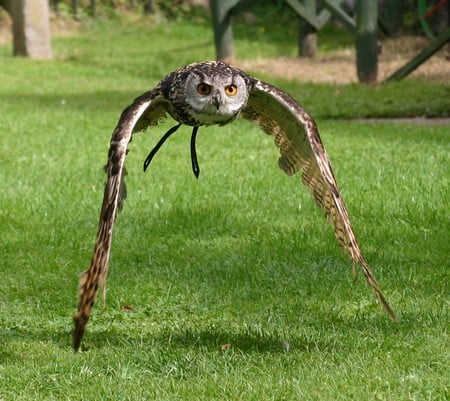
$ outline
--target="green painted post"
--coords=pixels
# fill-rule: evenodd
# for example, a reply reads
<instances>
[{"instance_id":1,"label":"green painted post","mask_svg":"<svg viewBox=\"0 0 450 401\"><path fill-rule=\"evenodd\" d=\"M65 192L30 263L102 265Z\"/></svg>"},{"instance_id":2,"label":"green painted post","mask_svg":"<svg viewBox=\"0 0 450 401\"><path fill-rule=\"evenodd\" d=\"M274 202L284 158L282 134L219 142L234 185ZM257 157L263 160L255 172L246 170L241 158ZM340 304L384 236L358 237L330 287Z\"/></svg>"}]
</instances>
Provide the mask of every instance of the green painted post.
<instances>
[{"instance_id":1,"label":"green painted post","mask_svg":"<svg viewBox=\"0 0 450 401\"><path fill-rule=\"evenodd\" d=\"M239 0L210 0L210 4L214 34L216 54L216 59L219 60L225 61L231 64L234 62L234 54L233 37L230 16L230 10L237 4Z\"/></svg>"},{"instance_id":2,"label":"green painted post","mask_svg":"<svg viewBox=\"0 0 450 401\"><path fill-rule=\"evenodd\" d=\"M378 2L375 0L357 0L356 5L356 15L357 19L356 24L356 41L355 45L356 49L356 55L357 73L359 81L368 84L375 84L377 80L378 48L377 39L377 30Z\"/></svg>"}]
</instances>

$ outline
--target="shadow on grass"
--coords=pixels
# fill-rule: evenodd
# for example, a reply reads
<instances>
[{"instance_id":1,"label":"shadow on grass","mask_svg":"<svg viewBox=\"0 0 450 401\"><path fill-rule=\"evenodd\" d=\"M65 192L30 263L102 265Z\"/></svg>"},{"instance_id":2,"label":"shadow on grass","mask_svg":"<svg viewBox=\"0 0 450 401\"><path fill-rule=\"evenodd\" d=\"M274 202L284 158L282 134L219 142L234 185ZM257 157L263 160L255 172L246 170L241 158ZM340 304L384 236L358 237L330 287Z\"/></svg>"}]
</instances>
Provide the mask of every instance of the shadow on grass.
<instances>
[{"instance_id":1,"label":"shadow on grass","mask_svg":"<svg viewBox=\"0 0 450 401\"><path fill-rule=\"evenodd\" d=\"M134 335L126 332L126 328L119 330L112 328L108 330L96 330L94 324L88 327L86 334L80 349L80 353L98 349L105 349L117 347L130 347L137 348L147 345L152 348L189 349L204 349L210 351L219 351L238 350L244 353L280 353L295 350L305 352L312 350L321 351L331 351L335 344L311 339L298 334L287 336L283 336L266 333L259 333L247 330L243 332L228 332L221 329L199 330L184 328L178 331L165 327L162 332L154 335L149 334L143 337L139 332ZM0 353L0 361L16 358L18 352L22 352L21 348L31 348L31 344L41 344L42 349L46 343L62 350L71 350L72 342L72 332L53 329L23 329L1 330L2 346Z\"/></svg>"},{"instance_id":2,"label":"shadow on grass","mask_svg":"<svg viewBox=\"0 0 450 401\"><path fill-rule=\"evenodd\" d=\"M310 352L314 351L329 352L340 346L336 342L310 338L301 334L302 333L286 336L267 333L263 334L249 331L245 332L229 332L219 329L201 330L189 329L173 330L166 327L163 332L154 336L150 335L145 336L137 335L133 336L128 333L121 334L116 331L104 331L87 334L81 347L81 353L95 349L119 347L127 347L138 348L144 346L162 349L166 348L172 350L176 349L182 352L186 352L190 349L203 350L209 352L215 352L238 351L245 354L258 353L264 354L269 353L284 353L292 351L301 352Z\"/></svg>"},{"instance_id":3,"label":"shadow on grass","mask_svg":"<svg viewBox=\"0 0 450 401\"><path fill-rule=\"evenodd\" d=\"M189 322L179 327L173 327L166 325L161 326L153 332L137 332L135 328L128 330L126 326L119 327L111 325L108 330L98 329L91 325L92 331L87 331L81 347L82 352L98 349L130 347L137 349L141 347L150 347L156 349L177 349L182 353L192 349L203 350L207 352L223 352L231 350L247 354L259 353L264 354L268 353L273 354L291 352L309 353L314 352L350 352L361 343L367 343L385 344L390 348L390 343L394 349L398 345L398 341L411 333L411 326L415 325L415 330L426 330L430 324L428 317L418 313L409 313L396 322L392 322L385 315L352 317L347 318L331 315L324 318L323 313L316 316L310 316L306 324L291 326L288 322L282 327L263 327L244 324L240 327L235 326L228 328L224 320L222 328L217 325L206 325L206 327L189 327ZM353 342L347 339L354 338ZM146 318L151 321L151 316ZM61 346L60 340L57 346Z\"/></svg>"},{"instance_id":4,"label":"shadow on grass","mask_svg":"<svg viewBox=\"0 0 450 401\"><path fill-rule=\"evenodd\" d=\"M369 316L368 314L346 317L330 314L325 316L323 311L316 316L311 316L304 325L298 324L291 326L287 323L280 330L247 325L237 328L216 327L214 324L201 328L184 325L177 327L161 325L154 331L143 332L125 324L120 327L109 324L107 329L94 327L100 322L90 322L79 353L96 350L118 348L150 348L166 353L170 351L183 354L191 349L207 352L238 352L244 354L272 354L293 352L298 353L329 353L338 352L349 353L361 347L382 347L385 351L401 348L405 338L410 338L412 333L439 332L446 319L440 314L423 311L409 311L401 315L397 322L393 322L383 315ZM67 352L71 351L72 327L68 318L65 325L55 324L51 327L20 327L0 330L1 345L0 352L0 362L16 359L26 351L38 348L44 350L50 346Z\"/></svg>"}]
</instances>

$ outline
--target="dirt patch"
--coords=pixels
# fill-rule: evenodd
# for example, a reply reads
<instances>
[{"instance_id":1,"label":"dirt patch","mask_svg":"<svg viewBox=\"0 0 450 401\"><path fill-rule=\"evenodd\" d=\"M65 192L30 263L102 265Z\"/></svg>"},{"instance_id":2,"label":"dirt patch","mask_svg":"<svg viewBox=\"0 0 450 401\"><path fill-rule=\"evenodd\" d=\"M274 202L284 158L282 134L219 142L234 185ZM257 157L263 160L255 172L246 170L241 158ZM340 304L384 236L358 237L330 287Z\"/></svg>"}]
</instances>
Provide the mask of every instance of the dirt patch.
<instances>
[{"instance_id":1,"label":"dirt patch","mask_svg":"<svg viewBox=\"0 0 450 401\"><path fill-rule=\"evenodd\" d=\"M302 82L344 84L358 82L356 67L356 56L354 47L348 49L317 54L314 58L307 58L289 57L253 60L238 60L237 65L242 69L295 80ZM382 43L382 50L378 62L378 81L381 82L405 64L427 45L428 41L424 38L418 37L402 37L402 38L386 40ZM449 50L444 47L409 75L411 76L437 82L450 83L450 69Z\"/></svg>"}]
</instances>

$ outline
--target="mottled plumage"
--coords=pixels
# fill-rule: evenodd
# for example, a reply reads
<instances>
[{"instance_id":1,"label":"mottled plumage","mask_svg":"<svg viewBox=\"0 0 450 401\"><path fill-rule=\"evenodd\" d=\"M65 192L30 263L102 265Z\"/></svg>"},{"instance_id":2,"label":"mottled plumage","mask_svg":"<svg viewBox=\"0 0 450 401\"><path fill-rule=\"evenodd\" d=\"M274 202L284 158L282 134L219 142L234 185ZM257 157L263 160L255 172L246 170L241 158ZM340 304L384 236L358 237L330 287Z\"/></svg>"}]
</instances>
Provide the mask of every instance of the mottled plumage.
<instances>
[{"instance_id":1,"label":"mottled plumage","mask_svg":"<svg viewBox=\"0 0 450 401\"><path fill-rule=\"evenodd\" d=\"M394 316L363 256L354 234L349 217L335 180L328 157L322 144L315 122L294 99L278 88L249 76L242 71L221 62L205 62L187 65L169 74L153 89L141 95L123 111L112 136L106 168L107 177L94 252L90 268L81 276L78 310L74 318L75 324L73 343L75 350L79 348L99 287L105 286L114 220L123 203L126 193L124 181L124 163L128 145L134 133L155 125L168 114L179 123L194 127L191 151L195 173L195 135L199 126L217 124L222 125L230 123L240 116L259 125L264 132L274 136L274 141L280 152L279 166L290 176L301 170L302 182L309 188L317 204L325 213L327 220L334 225L335 235L340 245L350 256L355 270L355 264L360 264L367 280L391 318ZM146 160L145 168L168 135L177 130L178 126L167 133Z\"/></svg>"}]
</instances>

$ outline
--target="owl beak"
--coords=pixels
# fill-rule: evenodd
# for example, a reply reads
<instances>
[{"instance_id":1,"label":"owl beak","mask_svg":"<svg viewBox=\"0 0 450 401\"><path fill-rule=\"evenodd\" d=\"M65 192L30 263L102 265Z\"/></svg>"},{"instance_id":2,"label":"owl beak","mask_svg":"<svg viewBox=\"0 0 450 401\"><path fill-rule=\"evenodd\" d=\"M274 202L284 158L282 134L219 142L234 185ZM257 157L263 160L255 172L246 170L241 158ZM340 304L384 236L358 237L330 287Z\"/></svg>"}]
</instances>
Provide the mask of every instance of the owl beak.
<instances>
[{"instance_id":1,"label":"owl beak","mask_svg":"<svg viewBox=\"0 0 450 401\"><path fill-rule=\"evenodd\" d=\"M222 102L221 96L220 93L217 93L213 95L212 99L215 106L217 110L219 109Z\"/></svg>"}]
</instances>

